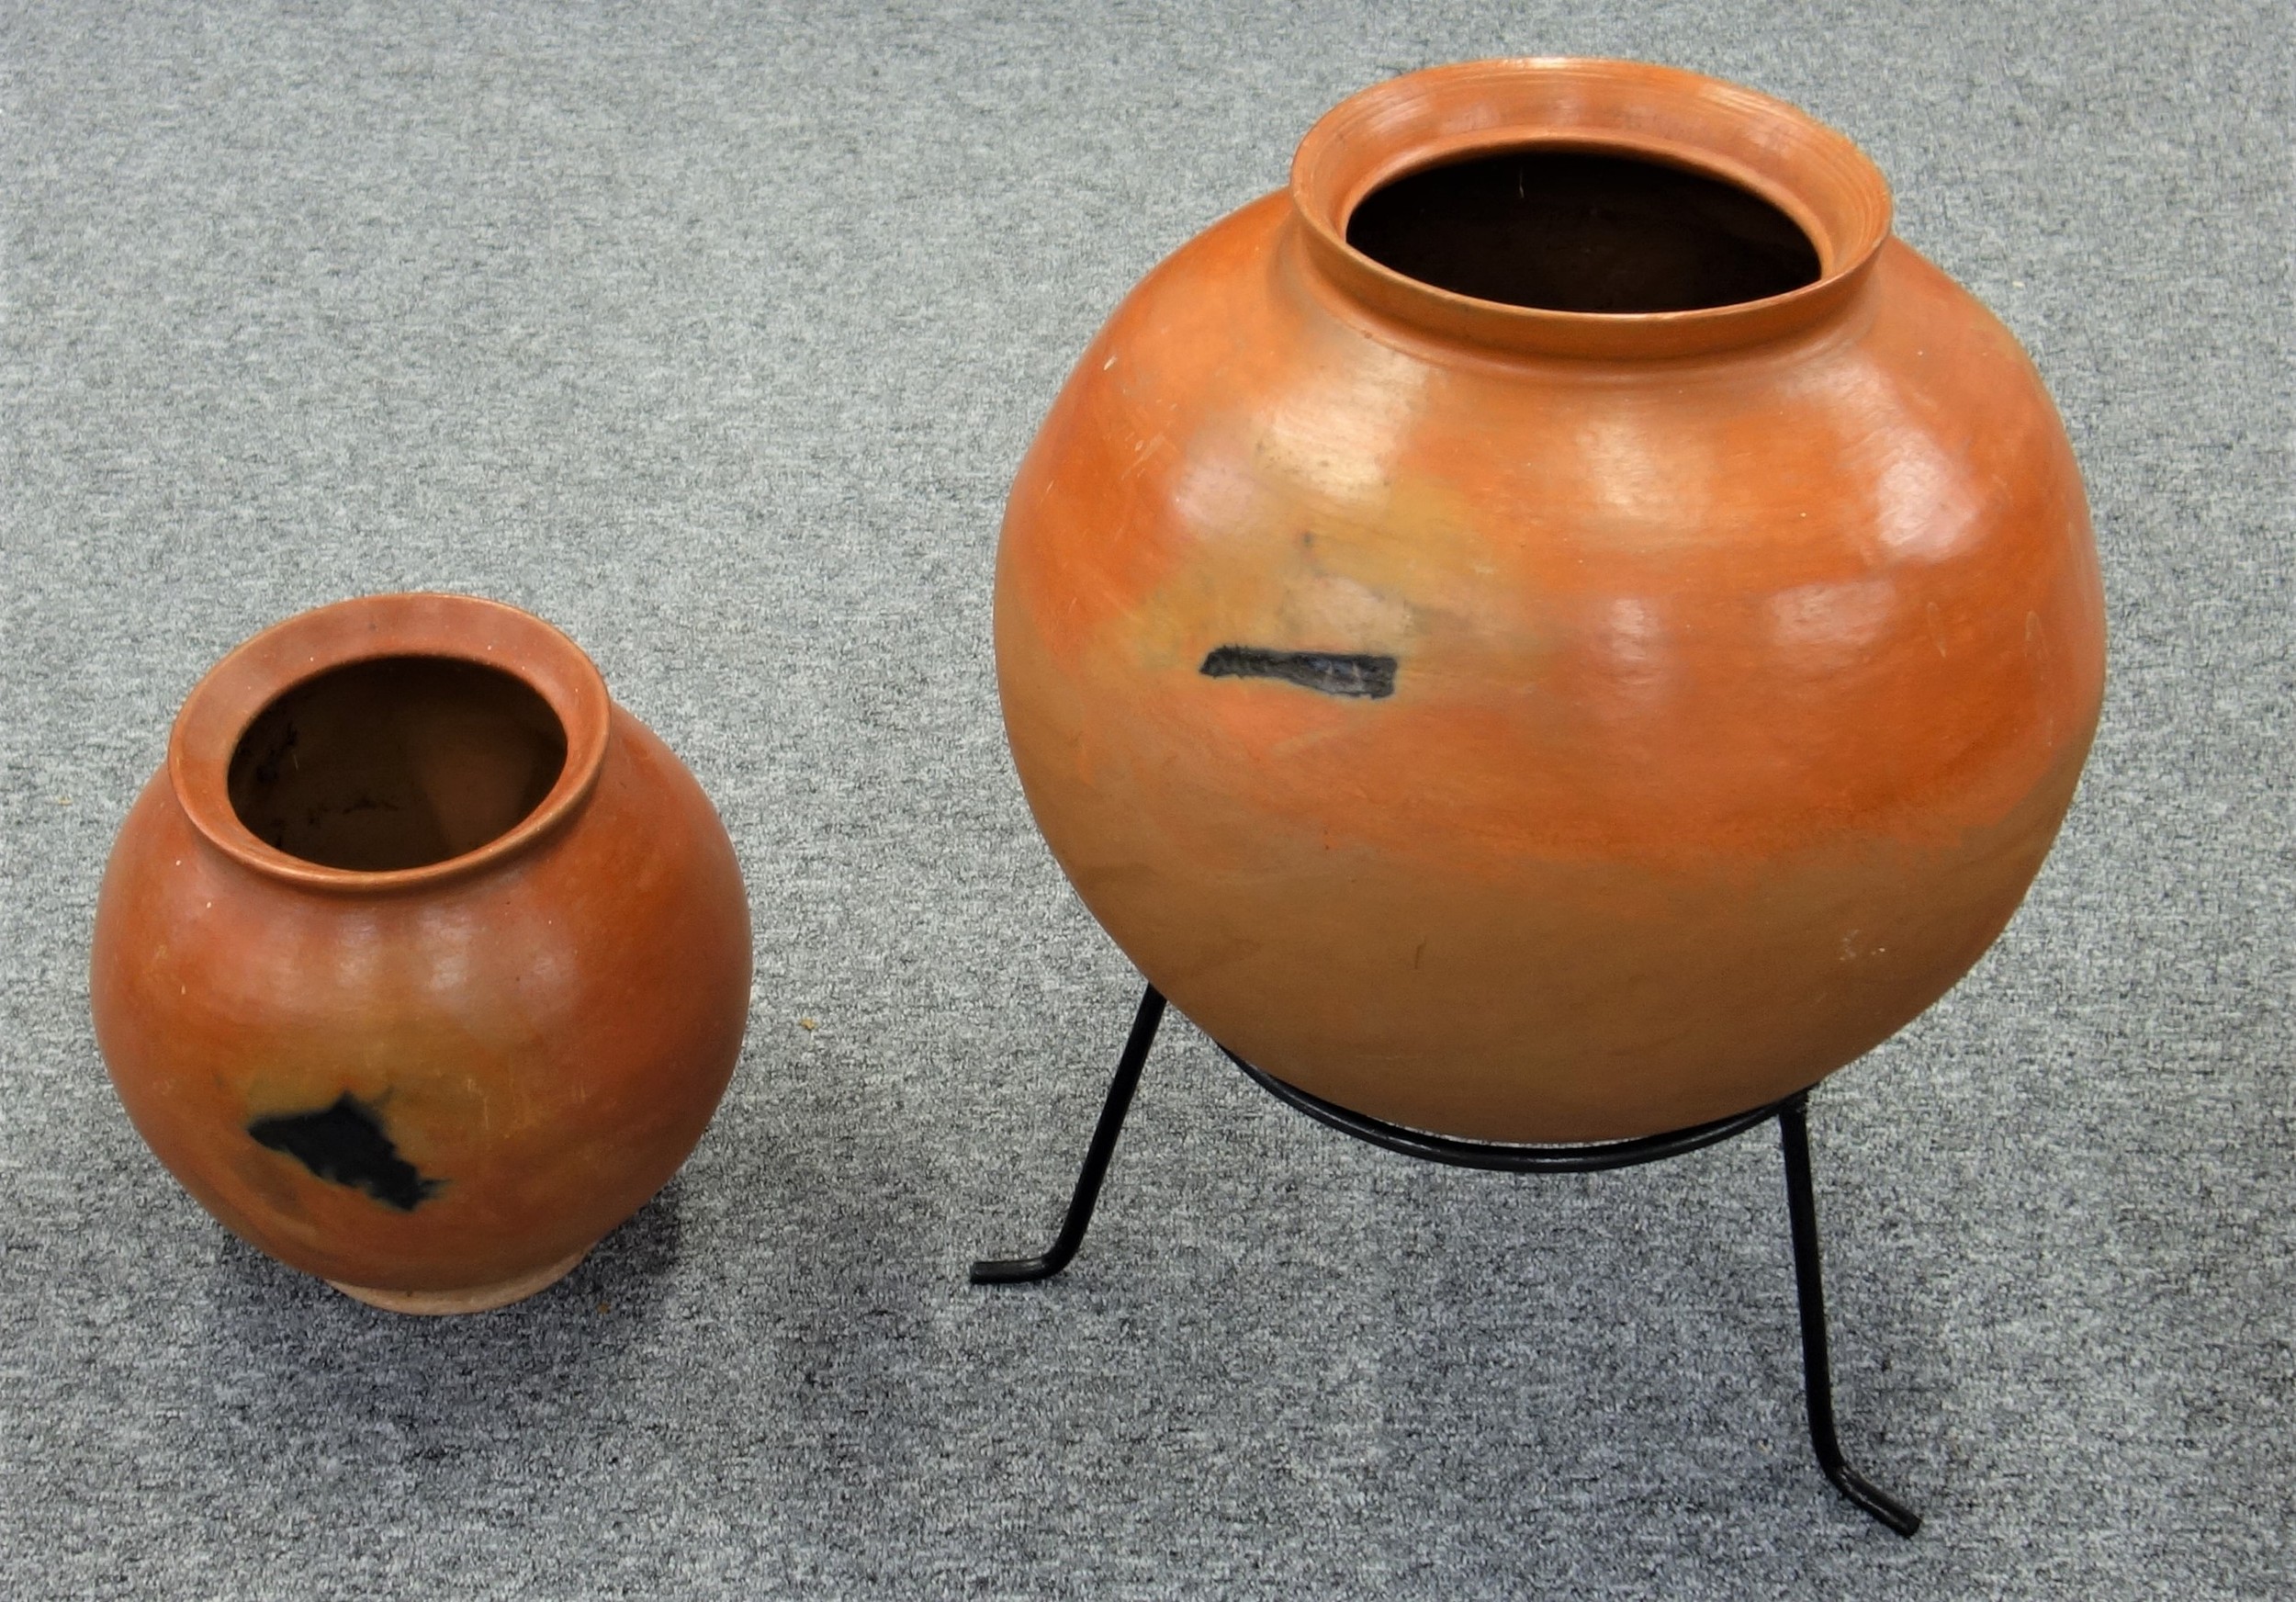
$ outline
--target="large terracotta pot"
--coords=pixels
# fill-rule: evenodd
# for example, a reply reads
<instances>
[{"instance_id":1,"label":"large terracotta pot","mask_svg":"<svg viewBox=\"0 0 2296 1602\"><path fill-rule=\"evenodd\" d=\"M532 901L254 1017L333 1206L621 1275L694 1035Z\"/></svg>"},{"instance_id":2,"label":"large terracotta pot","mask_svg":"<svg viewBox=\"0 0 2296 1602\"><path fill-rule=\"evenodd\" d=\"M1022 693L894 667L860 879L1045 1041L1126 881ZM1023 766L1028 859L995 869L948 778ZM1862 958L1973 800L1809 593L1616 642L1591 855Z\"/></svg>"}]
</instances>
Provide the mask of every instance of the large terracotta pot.
<instances>
[{"instance_id":1,"label":"large terracotta pot","mask_svg":"<svg viewBox=\"0 0 2296 1602\"><path fill-rule=\"evenodd\" d=\"M1987 949L2032 879L2069 805L2099 709L2104 662L2101 592L2078 473L2049 398L2014 339L1973 299L1891 234L1885 181L1850 141L1782 102L1694 74L1628 63L1542 59L1442 67L1379 85L1329 112L1299 147L1289 186L1210 227L1143 280L1086 351L1016 478L1003 531L995 615L1000 685L1014 761L1043 833L1086 903L1149 979L1209 1032L1264 1070L1356 1111L1467 1138L1568 1142L1658 1133L1752 1109L1817 1081L1915 1018Z\"/></svg>"},{"instance_id":2,"label":"large terracotta pot","mask_svg":"<svg viewBox=\"0 0 2296 1602\"><path fill-rule=\"evenodd\" d=\"M166 760L124 823L101 891L91 984L97 1036L126 1111L159 1156L203 1206L255 1247L375 1304L412 1312L470 1311L518 1299L553 1281L669 1179L699 1138L732 1074L747 1019L751 953L744 889L725 829L694 779L652 733L612 703L596 668L569 639L527 613L467 597L402 593L344 602L294 617L242 644L196 686L174 724Z\"/></svg>"}]
</instances>

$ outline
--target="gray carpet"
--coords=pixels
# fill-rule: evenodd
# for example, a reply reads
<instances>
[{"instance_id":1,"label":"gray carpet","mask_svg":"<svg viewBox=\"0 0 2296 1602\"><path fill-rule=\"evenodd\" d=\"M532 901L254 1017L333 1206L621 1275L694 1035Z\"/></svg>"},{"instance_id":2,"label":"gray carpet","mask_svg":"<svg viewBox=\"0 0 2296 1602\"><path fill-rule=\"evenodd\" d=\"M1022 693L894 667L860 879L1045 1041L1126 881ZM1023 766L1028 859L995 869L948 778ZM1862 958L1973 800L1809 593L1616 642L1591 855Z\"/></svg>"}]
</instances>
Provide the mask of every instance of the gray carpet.
<instances>
[{"instance_id":1,"label":"gray carpet","mask_svg":"<svg viewBox=\"0 0 2296 1602\"><path fill-rule=\"evenodd\" d=\"M10 6L0 27L0 1592L12 1596L2208 1597L2290 1594L2296 1123L2291 1122L2290 17L2285 6L1566 6L1358 7ZM2113 686L2080 804L2025 911L1953 996L1815 1100L1845 1432L1855 1455L1930 1515L1906 1544L1841 1503L1807 1461L1774 1143L1764 1134L1657 1170L1519 1181L1409 1166L1285 1112L1179 1025L1154 1059L1095 1234L1064 1283L1019 1292L968 1289L970 1256L1040 1244L1069 1184L1136 989L1036 840L1001 744L987 641L993 544L1006 481L1073 357L1129 283L1195 230L1282 180L1293 142L1325 105L1401 68L1522 51L1630 54L1721 73L1797 100L1861 140L1896 184L1901 232L1993 304L2030 346L2064 408L2092 491L2112 607ZM86 1021L87 929L107 844L187 688L234 641L308 604L397 586L474 590L533 608L568 630L718 799L749 877L760 957L747 1055L724 1111L682 1177L560 1288L500 1314L422 1324L355 1305L226 1237L146 1155L109 1091Z\"/></svg>"}]
</instances>

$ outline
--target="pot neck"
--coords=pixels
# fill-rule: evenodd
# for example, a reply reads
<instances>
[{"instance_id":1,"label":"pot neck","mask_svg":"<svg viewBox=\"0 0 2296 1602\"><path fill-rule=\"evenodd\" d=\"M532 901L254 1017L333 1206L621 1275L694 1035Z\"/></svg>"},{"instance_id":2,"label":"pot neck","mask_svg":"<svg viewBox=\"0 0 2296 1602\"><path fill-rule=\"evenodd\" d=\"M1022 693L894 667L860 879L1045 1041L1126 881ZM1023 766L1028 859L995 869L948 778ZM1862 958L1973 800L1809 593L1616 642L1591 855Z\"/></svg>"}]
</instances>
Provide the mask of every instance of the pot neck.
<instances>
[{"instance_id":1,"label":"pot neck","mask_svg":"<svg viewBox=\"0 0 2296 1602\"><path fill-rule=\"evenodd\" d=\"M1627 359L1696 355L1788 336L1833 317L1855 297L1890 231L1890 194L1881 172L1849 139L1784 102L1701 74L1641 63L1568 59L1525 59L1463 63L1408 74L1360 92L1325 114L1300 144L1289 189L1308 268L1346 301L1421 333L1491 349L1563 357ZM1476 299L1406 276L1346 243L1350 215L1372 193L1407 175L1482 155L1540 150L1611 154L1687 169L1742 187L1779 209L1807 236L1819 265L1814 281L1765 299L1684 310L1618 313L1556 310Z\"/></svg>"},{"instance_id":2,"label":"pot neck","mask_svg":"<svg viewBox=\"0 0 2296 1602\"><path fill-rule=\"evenodd\" d=\"M209 671L187 697L171 731L166 770L176 801L195 829L220 853L266 878L339 896L394 895L468 878L521 858L563 829L583 808L598 783L611 736L611 700L597 668L573 641L538 617L500 603L449 593L402 593L360 597L295 615L248 639ZM440 659L491 669L521 683L546 706L565 737L564 759L555 780L533 809L508 829L462 853L405 868L366 871L332 866L289 853L259 838L237 814L229 790L233 753L257 717L283 695L335 670L397 658Z\"/></svg>"}]
</instances>

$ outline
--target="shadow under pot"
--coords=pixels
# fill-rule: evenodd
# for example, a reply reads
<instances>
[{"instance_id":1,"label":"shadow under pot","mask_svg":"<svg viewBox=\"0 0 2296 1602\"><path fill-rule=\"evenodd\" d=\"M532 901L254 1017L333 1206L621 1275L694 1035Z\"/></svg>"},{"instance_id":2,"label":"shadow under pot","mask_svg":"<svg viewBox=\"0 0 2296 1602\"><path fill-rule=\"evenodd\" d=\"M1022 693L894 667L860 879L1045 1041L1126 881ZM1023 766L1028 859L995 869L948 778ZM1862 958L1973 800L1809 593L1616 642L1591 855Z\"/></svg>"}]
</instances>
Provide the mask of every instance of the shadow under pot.
<instances>
[{"instance_id":1,"label":"shadow under pot","mask_svg":"<svg viewBox=\"0 0 2296 1602\"><path fill-rule=\"evenodd\" d=\"M197 684L174 722L166 760L122 825L103 884L93 945L92 996L97 1038L126 1111L152 1150L201 1204L254 1247L366 1303L408 1313L478 1312L550 1285L658 1190L694 1147L731 1077L748 1015L751 942L744 888L726 830L696 781L654 734L612 702L597 669L569 639L530 614L472 597L402 593L347 601L290 618L236 649Z\"/></svg>"},{"instance_id":2,"label":"shadow under pot","mask_svg":"<svg viewBox=\"0 0 2296 1602\"><path fill-rule=\"evenodd\" d=\"M1327 113L1299 147L1289 183L1191 240L1135 288L1085 353L1017 474L1004 522L995 600L998 683L1014 760L1040 827L1085 902L1154 987L1227 1048L1292 1086L1362 1115L1464 1139L1561 1143L1636 1137L1728 1118L1804 1089L1911 1021L1975 963L2020 904L2071 802L2101 704L2105 614L2079 473L2050 398L2014 337L1972 297L1891 234L1888 186L1851 141L1781 101L1693 73L1627 62L1538 59L1438 67L1374 86Z\"/></svg>"}]
</instances>

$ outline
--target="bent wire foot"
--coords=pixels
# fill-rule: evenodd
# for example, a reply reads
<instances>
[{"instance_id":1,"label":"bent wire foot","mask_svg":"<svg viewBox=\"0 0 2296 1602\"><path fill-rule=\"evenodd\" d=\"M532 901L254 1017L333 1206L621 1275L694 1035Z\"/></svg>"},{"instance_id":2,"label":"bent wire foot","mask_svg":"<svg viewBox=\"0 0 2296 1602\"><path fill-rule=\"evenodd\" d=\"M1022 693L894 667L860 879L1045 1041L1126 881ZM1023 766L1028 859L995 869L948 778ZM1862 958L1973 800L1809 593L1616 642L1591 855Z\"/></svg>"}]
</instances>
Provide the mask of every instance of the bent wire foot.
<instances>
[{"instance_id":1,"label":"bent wire foot","mask_svg":"<svg viewBox=\"0 0 2296 1602\"><path fill-rule=\"evenodd\" d=\"M1922 1525L1921 1516L1871 1483L1847 1462L1837 1435L1828 1343L1828 1330L1804 1095L1795 1095L1780 1107L1778 1118L1784 1168L1804 1360L1808 1425L1815 1454L1823 1472L1847 1499L1901 1537L1912 1537Z\"/></svg>"},{"instance_id":2,"label":"bent wire foot","mask_svg":"<svg viewBox=\"0 0 2296 1602\"><path fill-rule=\"evenodd\" d=\"M1106 1172L1165 1009L1165 998L1153 985L1146 987L1084 1160L1067 1212L1053 1245L1040 1257L974 1261L969 1278L974 1284L1014 1283L1045 1280L1061 1272L1074 1258L1090 1224Z\"/></svg>"}]
</instances>

